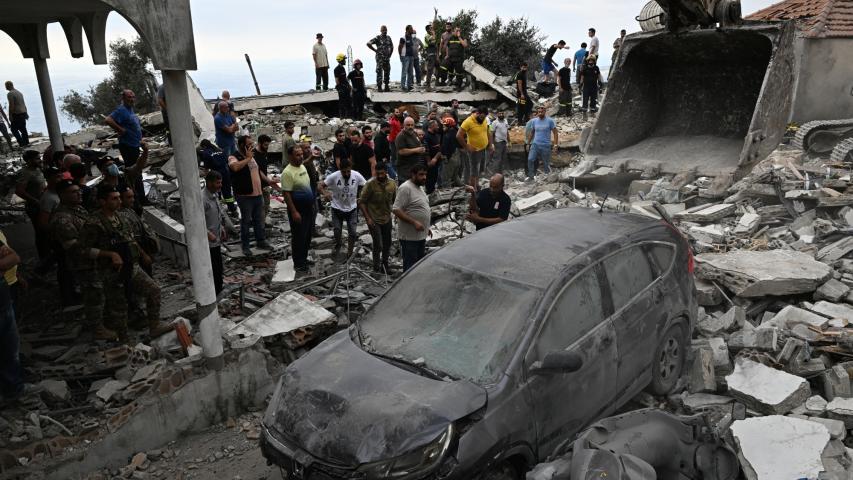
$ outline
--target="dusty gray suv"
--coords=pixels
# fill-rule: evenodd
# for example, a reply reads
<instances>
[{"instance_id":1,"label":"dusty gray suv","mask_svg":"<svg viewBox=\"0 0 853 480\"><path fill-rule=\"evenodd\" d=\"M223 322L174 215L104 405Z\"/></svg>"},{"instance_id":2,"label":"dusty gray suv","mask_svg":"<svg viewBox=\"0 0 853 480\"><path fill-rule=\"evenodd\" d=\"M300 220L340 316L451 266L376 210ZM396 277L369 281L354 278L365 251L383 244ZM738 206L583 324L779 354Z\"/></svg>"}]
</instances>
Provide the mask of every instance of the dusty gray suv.
<instances>
[{"instance_id":1,"label":"dusty gray suv","mask_svg":"<svg viewBox=\"0 0 853 480\"><path fill-rule=\"evenodd\" d=\"M598 212L584 209L560 209L533 215L485 229L429 255L394 284L354 327L334 335L288 367L281 379L264 418L261 447L266 460L282 467L290 479L521 479L529 467L546 458L558 444L598 418L609 415L645 387L660 395L671 390L682 372L689 335L698 311L693 291L693 259L684 238L668 223L635 215Z\"/></svg>"}]
</instances>

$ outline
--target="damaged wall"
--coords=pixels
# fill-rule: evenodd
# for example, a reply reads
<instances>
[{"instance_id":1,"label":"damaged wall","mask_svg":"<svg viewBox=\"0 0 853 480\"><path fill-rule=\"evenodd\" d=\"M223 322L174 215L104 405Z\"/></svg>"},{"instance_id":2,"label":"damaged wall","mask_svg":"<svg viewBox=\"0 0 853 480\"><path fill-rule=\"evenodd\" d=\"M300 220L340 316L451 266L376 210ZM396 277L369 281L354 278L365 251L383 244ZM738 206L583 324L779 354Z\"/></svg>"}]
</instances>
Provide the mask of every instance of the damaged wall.
<instances>
[{"instance_id":1,"label":"damaged wall","mask_svg":"<svg viewBox=\"0 0 853 480\"><path fill-rule=\"evenodd\" d=\"M853 62L850 61L853 50L853 38L828 38L824 39L806 38L798 38L797 42L802 44L802 53L800 59L799 79L796 91L796 97L791 120L800 124L814 120L844 119L853 117Z\"/></svg>"}]
</instances>

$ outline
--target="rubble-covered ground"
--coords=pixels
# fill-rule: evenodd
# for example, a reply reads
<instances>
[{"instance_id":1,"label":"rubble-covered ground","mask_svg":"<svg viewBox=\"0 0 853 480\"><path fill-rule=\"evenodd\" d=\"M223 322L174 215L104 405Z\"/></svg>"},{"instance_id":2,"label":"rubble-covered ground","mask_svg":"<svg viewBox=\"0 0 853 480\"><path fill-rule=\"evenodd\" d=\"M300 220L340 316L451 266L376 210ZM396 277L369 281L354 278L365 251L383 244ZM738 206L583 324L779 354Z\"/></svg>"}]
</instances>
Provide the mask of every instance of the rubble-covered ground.
<instances>
[{"instance_id":1,"label":"rubble-covered ground","mask_svg":"<svg viewBox=\"0 0 853 480\"><path fill-rule=\"evenodd\" d=\"M629 408L647 406L684 414L707 414L721 440L738 453L746 479L848 478L853 465L847 432L853 425L853 256L853 195L849 165L834 165L784 145L733 185L728 178L695 177L690 171L671 176L597 166L577 152L576 145L584 118L559 120L562 141L553 172L526 183L517 144L505 189L513 200L512 219L550 208L597 208L606 215L621 211L656 217L652 202L660 202L694 246L700 315L679 391L663 399L641 394ZM58 308L53 273L36 274L24 266L30 280L20 323L28 380L40 386L41 392L0 410L0 473L38 478L42 469L117 431L146 399L171 394L205 373L196 347L181 345L174 332L154 342L138 332L130 347L92 341L80 327L82 311ZM311 255L315 262L308 277L295 278L289 258L287 210L274 194L267 227L273 251L254 250L254 257L243 258L237 237L226 246L226 292L219 303L227 349L255 343L271 358L275 372L333 332L349 325L389 286L401 269L396 243L392 251L392 271L386 277L370 270L370 239L365 225L359 225L359 243L350 262L332 258L332 234L327 210L321 213ZM217 423L200 432L127 457L124 467L91 472L90 478L280 478L276 469L267 467L256 446L258 411ZM178 246L157 257L155 276L163 291L163 319L194 324L190 279ZM327 151L335 128L349 123L295 107L282 112L245 113L245 124L254 134L267 133L278 139L285 120L297 121L297 133L309 133ZM464 222L468 196L460 189L441 189L431 197L433 216L431 250L473 232L473 225ZM170 149L161 142L154 149L147 176L158 211L179 219L179 200ZM27 221L19 205L9 200L1 210L3 228L25 231ZM79 133L77 139L92 149L105 150L112 141L108 131L95 129ZM20 166L15 156L6 156L2 165L7 179L3 192L9 192L9 175ZM425 114L426 106L415 106L416 113ZM156 132L155 117L147 125Z\"/></svg>"}]
</instances>

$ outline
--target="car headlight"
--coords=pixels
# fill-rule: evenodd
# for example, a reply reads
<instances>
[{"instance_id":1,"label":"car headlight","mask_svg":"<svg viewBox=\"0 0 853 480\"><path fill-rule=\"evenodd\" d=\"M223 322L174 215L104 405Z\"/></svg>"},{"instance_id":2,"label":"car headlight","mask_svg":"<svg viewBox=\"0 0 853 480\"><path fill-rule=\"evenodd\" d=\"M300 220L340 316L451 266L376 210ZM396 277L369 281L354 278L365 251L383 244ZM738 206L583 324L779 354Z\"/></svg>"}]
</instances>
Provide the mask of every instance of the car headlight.
<instances>
[{"instance_id":1,"label":"car headlight","mask_svg":"<svg viewBox=\"0 0 853 480\"><path fill-rule=\"evenodd\" d=\"M357 470L365 475L370 479L402 479L414 474L426 471L438 464L449 448L453 437L453 426L452 424L434 440L427 445L395 458L364 465Z\"/></svg>"}]
</instances>

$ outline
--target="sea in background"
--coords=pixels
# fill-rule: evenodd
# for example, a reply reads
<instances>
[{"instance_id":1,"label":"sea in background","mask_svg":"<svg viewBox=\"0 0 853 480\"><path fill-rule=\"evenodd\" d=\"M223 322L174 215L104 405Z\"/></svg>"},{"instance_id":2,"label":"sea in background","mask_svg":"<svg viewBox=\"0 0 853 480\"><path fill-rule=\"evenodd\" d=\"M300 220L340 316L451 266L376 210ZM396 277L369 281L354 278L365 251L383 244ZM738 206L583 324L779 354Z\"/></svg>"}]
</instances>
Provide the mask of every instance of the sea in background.
<instances>
[{"instance_id":1,"label":"sea in background","mask_svg":"<svg viewBox=\"0 0 853 480\"><path fill-rule=\"evenodd\" d=\"M252 61L262 95L310 90L314 87L314 73L311 63L302 60L282 61ZM188 72L207 99L216 99L223 90L229 90L233 97L256 95L250 71L242 57L238 61L216 65L200 66L200 70ZM51 71L52 84L63 133L72 133L80 129L81 125L62 113L59 99L73 89L83 93L109 75L109 68L103 65L86 64L82 64ZM10 71L0 60L0 78L12 80L25 97L29 113L28 130L46 135L47 130L34 70L30 75L10 75ZM362 58L367 84L376 82L374 58ZM400 73L399 62L394 59L391 65L391 81L399 81ZM606 79L610 67L601 66L602 72ZM5 89L0 99L6 111ZM334 79L330 77L330 88L334 87Z\"/></svg>"}]
</instances>

